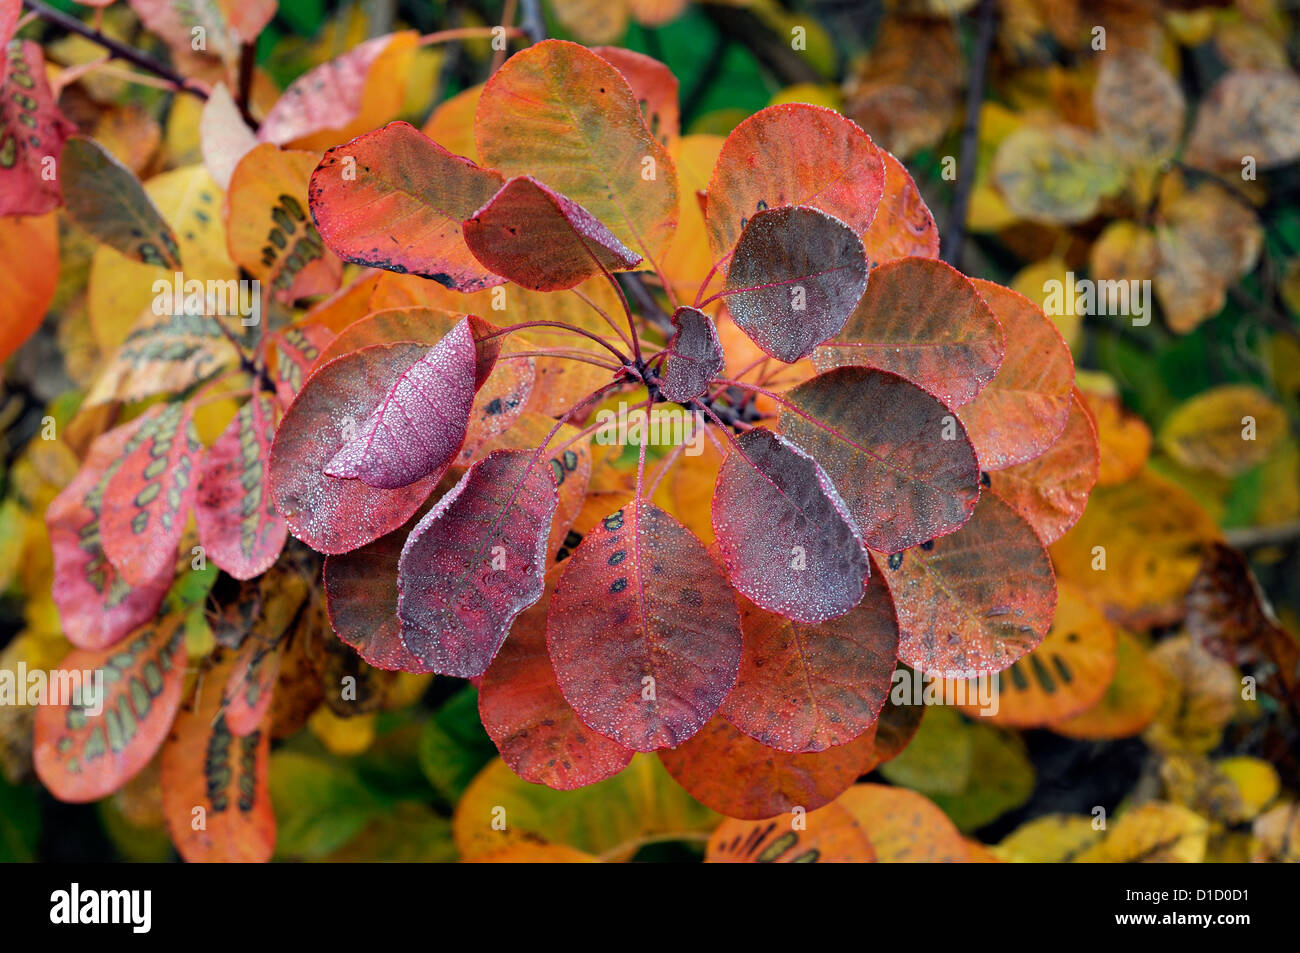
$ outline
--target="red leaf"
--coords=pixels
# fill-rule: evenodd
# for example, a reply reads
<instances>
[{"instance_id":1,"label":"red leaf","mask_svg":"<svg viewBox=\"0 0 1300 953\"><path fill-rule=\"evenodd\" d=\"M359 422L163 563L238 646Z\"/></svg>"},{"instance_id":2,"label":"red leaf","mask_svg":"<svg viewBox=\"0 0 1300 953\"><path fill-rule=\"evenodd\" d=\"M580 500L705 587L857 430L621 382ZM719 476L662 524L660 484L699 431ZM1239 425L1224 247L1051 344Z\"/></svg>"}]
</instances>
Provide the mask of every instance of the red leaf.
<instances>
[{"instance_id":1,"label":"red leaf","mask_svg":"<svg viewBox=\"0 0 1300 953\"><path fill-rule=\"evenodd\" d=\"M813 626L793 621L762 609L742 598L740 604L744 645L738 682L724 702L721 712L730 723L764 745L793 753L813 752L848 743L874 725L888 697L896 661L898 626L890 593L878 576L868 585L865 597L851 612Z\"/></svg>"},{"instance_id":2,"label":"red leaf","mask_svg":"<svg viewBox=\"0 0 1300 953\"><path fill-rule=\"evenodd\" d=\"M465 438L473 399L477 352L468 319L462 320L422 357L401 373L385 391L378 392L378 403L324 466L325 475L343 479L357 479L371 487L386 489L403 488L433 473L441 473L453 461Z\"/></svg>"},{"instance_id":3,"label":"red leaf","mask_svg":"<svg viewBox=\"0 0 1300 953\"><path fill-rule=\"evenodd\" d=\"M36 42L16 40L5 46L3 60L3 82L0 86L0 216L43 214L61 206L62 198L59 177L44 174L60 157L67 139L77 128L60 113L47 81L44 57L40 46Z\"/></svg>"},{"instance_id":4,"label":"red leaf","mask_svg":"<svg viewBox=\"0 0 1300 953\"><path fill-rule=\"evenodd\" d=\"M900 627L899 659L924 673L943 677L971 677L973 673L991 673L1005 669L1040 643L1051 625L1056 603L1056 583L1050 559L1031 526L993 493L984 493L970 521L960 531L895 555L875 558L893 596Z\"/></svg>"},{"instance_id":5,"label":"red leaf","mask_svg":"<svg viewBox=\"0 0 1300 953\"><path fill-rule=\"evenodd\" d=\"M271 496L266 489L265 473L278 417L277 405L268 394L259 393L241 407L228 427L207 452L200 467L195 505L195 514L200 540L208 556L219 567L237 579L250 579L263 573L275 563L287 539L287 524L275 510Z\"/></svg>"},{"instance_id":6,"label":"red leaf","mask_svg":"<svg viewBox=\"0 0 1300 953\"><path fill-rule=\"evenodd\" d=\"M862 599L869 570L867 551L858 537L858 530L836 488L817 462L796 446L766 428L757 427L741 435L721 466L712 501L712 523L719 550L735 588L763 608L809 624L844 614Z\"/></svg>"},{"instance_id":7,"label":"red leaf","mask_svg":"<svg viewBox=\"0 0 1300 953\"><path fill-rule=\"evenodd\" d=\"M399 561L405 541L416 521L412 520L405 526L350 552L327 556L324 563L323 582L330 625L341 641L353 648L367 664L384 670L429 673L432 669L408 650L400 638L401 623L397 613Z\"/></svg>"},{"instance_id":8,"label":"red leaf","mask_svg":"<svg viewBox=\"0 0 1300 953\"><path fill-rule=\"evenodd\" d=\"M117 647L100 651L76 650L60 663L60 672L97 672L85 686L93 693L95 682L102 676L103 698L83 693L80 704L45 704L37 706L33 761L42 783L61 801L90 802L114 792L147 765L166 737L180 703L185 663L183 616L175 615L140 628Z\"/></svg>"},{"instance_id":9,"label":"red leaf","mask_svg":"<svg viewBox=\"0 0 1300 953\"><path fill-rule=\"evenodd\" d=\"M574 202L527 175L509 179L486 204L462 224L466 246L486 269L534 291L565 290L603 272L634 268L642 258L624 246L600 221Z\"/></svg>"},{"instance_id":10,"label":"red leaf","mask_svg":"<svg viewBox=\"0 0 1300 953\"><path fill-rule=\"evenodd\" d=\"M793 407L781 407L780 431L821 464L840 492L869 549L891 553L954 531L968 520L979 496L979 470L974 451L953 411L920 388L891 373L865 368L841 368L820 374L785 395Z\"/></svg>"},{"instance_id":11,"label":"red leaf","mask_svg":"<svg viewBox=\"0 0 1300 953\"><path fill-rule=\"evenodd\" d=\"M269 860L275 843L275 822L268 786L270 723L269 710L256 730L242 737L232 732L223 709L223 687L229 682L234 660L217 651L200 677L194 696L183 708L162 751L161 768L162 807L169 834L181 857L188 862L265 862ZM203 825L195 823L201 808Z\"/></svg>"},{"instance_id":12,"label":"red leaf","mask_svg":"<svg viewBox=\"0 0 1300 953\"><path fill-rule=\"evenodd\" d=\"M998 374L973 401L958 410L984 470L996 470L1031 460L1046 451L1062 433L1069 415L1073 382L1073 357L1056 327L1034 303L1016 292L985 280L971 279L1005 330L1006 351Z\"/></svg>"},{"instance_id":13,"label":"red leaf","mask_svg":"<svg viewBox=\"0 0 1300 953\"><path fill-rule=\"evenodd\" d=\"M666 146L680 136L680 124L678 99L679 81L666 65L649 56L621 47L599 46L590 49L616 68L628 83L641 109L648 131Z\"/></svg>"},{"instance_id":14,"label":"red leaf","mask_svg":"<svg viewBox=\"0 0 1300 953\"><path fill-rule=\"evenodd\" d=\"M993 378L1002 362L1004 349L1003 329L970 280L950 266L937 260L908 257L883 265L872 271L867 290L842 330L815 352L813 360L819 370L848 365L870 366L900 374L954 407L969 402Z\"/></svg>"},{"instance_id":15,"label":"red leaf","mask_svg":"<svg viewBox=\"0 0 1300 953\"><path fill-rule=\"evenodd\" d=\"M604 520L586 536L567 562L546 622L548 646L561 692L587 725L628 747L644 752L681 743L706 724L734 684L741 654L741 633L734 597L722 571L699 540L668 514L646 500L636 500Z\"/></svg>"},{"instance_id":16,"label":"red leaf","mask_svg":"<svg viewBox=\"0 0 1300 953\"><path fill-rule=\"evenodd\" d=\"M123 449L121 461L110 476L104 492L100 522L103 550L126 582L135 585L145 585L173 568L179 543L194 500L198 465L202 449L194 429L192 410L187 403L156 404L142 415L144 421Z\"/></svg>"},{"instance_id":17,"label":"red leaf","mask_svg":"<svg viewBox=\"0 0 1300 953\"><path fill-rule=\"evenodd\" d=\"M722 372L725 362L715 324L705 313L695 308L683 306L676 309L671 319L675 331L667 343L660 390L663 396L672 401L685 403L705 392L710 381Z\"/></svg>"},{"instance_id":18,"label":"red leaf","mask_svg":"<svg viewBox=\"0 0 1300 953\"><path fill-rule=\"evenodd\" d=\"M765 352L789 364L809 355L814 347L839 332L861 297L867 281L867 268L861 241L847 225L832 216L809 207L780 207L757 212L748 222L737 243L724 286L727 304L735 323Z\"/></svg>"},{"instance_id":19,"label":"red leaf","mask_svg":"<svg viewBox=\"0 0 1300 953\"><path fill-rule=\"evenodd\" d=\"M688 741L674 749L659 752L660 759L676 781L701 803L731 818L756 819L775 817L801 807L809 812L829 803L854 783L871 750L874 733L870 728L848 744L813 753L792 754L772 749L748 737L719 715Z\"/></svg>"},{"instance_id":20,"label":"red leaf","mask_svg":"<svg viewBox=\"0 0 1300 953\"><path fill-rule=\"evenodd\" d=\"M122 459L125 448L145 420L138 418L102 435L93 442L81 470L46 510L46 518L53 555L53 598L57 606L65 635L75 647L92 650L108 647L154 615L171 584L175 567L169 564L143 586L134 587L125 582L103 552L99 522L105 488Z\"/></svg>"},{"instance_id":21,"label":"red leaf","mask_svg":"<svg viewBox=\"0 0 1300 953\"><path fill-rule=\"evenodd\" d=\"M255 628L245 640L235 657L228 680L224 687L223 710L227 726L234 735L244 737L257 730L269 710L278 673L281 655L281 641L277 639L266 640Z\"/></svg>"},{"instance_id":22,"label":"red leaf","mask_svg":"<svg viewBox=\"0 0 1300 953\"><path fill-rule=\"evenodd\" d=\"M405 122L394 122L327 151L310 179L309 198L312 215L325 242L340 258L364 265L430 278L456 291L471 292L501 284L505 280L485 270L466 248L460 223L474 215L503 186L503 176L450 153Z\"/></svg>"},{"instance_id":23,"label":"red leaf","mask_svg":"<svg viewBox=\"0 0 1300 953\"><path fill-rule=\"evenodd\" d=\"M1080 393L1076 389L1065 431L1044 454L1030 461L989 474L991 488L1022 517L1029 522L1046 546L1056 542L1082 515L1099 472L1099 444L1095 427Z\"/></svg>"},{"instance_id":24,"label":"red leaf","mask_svg":"<svg viewBox=\"0 0 1300 953\"><path fill-rule=\"evenodd\" d=\"M317 551L334 554L353 550L401 526L416 511L440 478L437 472L399 490L373 489L359 480L342 480L327 476L323 468L343 444L345 421L365 420L375 406L375 395L388 392L402 373L427 352L427 348L411 343L370 346L330 362L313 373L286 413L270 450L270 490L276 510L285 518L292 533Z\"/></svg>"},{"instance_id":25,"label":"red leaf","mask_svg":"<svg viewBox=\"0 0 1300 953\"><path fill-rule=\"evenodd\" d=\"M633 751L589 729L561 694L547 651L546 621L558 566L548 576L548 585L541 599L518 616L501 650L483 676L479 689L479 710L483 726L500 751L503 759L520 778L559 790L571 790L614 776L631 762Z\"/></svg>"},{"instance_id":26,"label":"red leaf","mask_svg":"<svg viewBox=\"0 0 1300 953\"><path fill-rule=\"evenodd\" d=\"M885 168L884 193L875 217L866 233L862 236L871 269L901 257L914 256L926 258L938 258L940 239L935 221L911 176L901 162L885 149L879 149Z\"/></svg>"},{"instance_id":27,"label":"red leaf","mask_svg":"<svg viewBox=\"0 0 1300 953\"><path fill-rule=\"evenodd\" d=\"M783 206L809 206L840 219L857 235L864 235L875 216L884 189L885 170L880 151L857 125L832 109L804 104L782 104L761 110L738 125L725 140L708 189L707 220L710 247L716 262L728 255L754 213Z\"/></svg>"},{"instance_id":28,"label":"red leaf","mask_svg":"<svg viewBox=\"0 0 1300 953\"><path fill-rule=\"evenodd\" d=\"M411 533L402 551L398 576L401 640L411 652L438 673L467 677L481 675L497 653L516 615L542 596L549 528L557 505L556 485L544 463L531 452L502 450L471 466L460 482L430 510Z\"/></svg>"}]
</instances>

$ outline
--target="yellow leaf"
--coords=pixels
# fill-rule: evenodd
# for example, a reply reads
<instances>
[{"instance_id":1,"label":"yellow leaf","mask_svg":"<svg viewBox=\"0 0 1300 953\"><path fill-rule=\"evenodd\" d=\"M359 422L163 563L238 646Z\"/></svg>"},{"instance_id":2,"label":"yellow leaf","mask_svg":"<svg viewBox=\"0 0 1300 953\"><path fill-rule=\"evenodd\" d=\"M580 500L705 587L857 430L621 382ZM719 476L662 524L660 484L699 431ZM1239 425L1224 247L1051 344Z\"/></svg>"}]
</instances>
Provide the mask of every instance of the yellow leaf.
<instances>
[{"instance_id":1,"label":"yellow leaf","mask_svg":"<svg viewBox=\"0 0 1300 953\"><path fill-rule=\"evenodd\" d=\"M1066 814L1048 814L1033 819L1021 825L991 849L1001 860L1013 862L1048 863L1071 862L1080 854L1103 838L1103 833L1093 828L1093 818Z\"/></svg>"},{"instance_id":2,"label":"yellow leaf","mask_svg":"<svg viewBox=\"0 0 1300 953\"><path fill-rule=\"evenodd\" d=\"M1287 433L1286 413L1264 393L1250 385L1223 385L1200 394L1178 406L1164 422L1159 435L1160 444L1175 460L1187 467L1230 477L1244 472L1267 458Z\"/></svg>"},{"instance_id":3,"label":"yellow leaf","mask_svg":"<svg viewBox=\"0 0 1300 953\"><path fill-rule=\"evenodd\" d=\"M1080 854L1074 862L1085 863L1200 863L1205 857L1208 834L1208 822L1190 810L1174 804L1154 802L1127 811L1116 820L1103 841Z\"/></svg>"}]
</instances>

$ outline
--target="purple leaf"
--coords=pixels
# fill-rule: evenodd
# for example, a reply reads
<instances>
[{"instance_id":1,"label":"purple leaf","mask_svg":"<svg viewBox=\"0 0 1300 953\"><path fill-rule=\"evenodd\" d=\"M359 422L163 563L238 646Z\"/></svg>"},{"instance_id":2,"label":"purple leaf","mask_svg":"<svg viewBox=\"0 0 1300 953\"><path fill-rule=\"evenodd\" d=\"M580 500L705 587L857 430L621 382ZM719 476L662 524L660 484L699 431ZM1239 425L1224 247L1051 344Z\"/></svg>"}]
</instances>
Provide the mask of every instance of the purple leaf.
<instances>
[{"instance_id":1,"label":"purple leaf","mask_svg":"<svg viewBox=\"0 0 1300 953\"><path fill-rule=\"evenodd\" d=\"M667 344L660 391L669 400L684 403L704 393L710 381L724 369L724 356L714 323L705 313L697 309L683 306L678 308L671 318L675 331Z\"/></svg>"},{"instance_id":2,"label":"purple leaf","mask_svg":"<svg viewBox=\"0 0 1300 953\"><path fill-rule=\"evenodd\" d=\"M485 671L502 644L516 615L541 598L549 532L559 497L548 466L530 450L495 451L469 469L459 483L430 510L408 537L400 558L398 579L401 638L408 650L436 673L472 678Z\"/></svg>"},{"instance_id":3,"label":"purple leaf","mask_svg":"<svg viewBox=\"0 0 1300 953\"><path fill-rule=\"evenodd\" d=\"M787 206L759 211L750 219L738 241L723 290L734 322L766 353L790 364L810 354L813 348L841 330L866 288L868 271L863 244L853 230L833 216L809 207Z\"/></svg>"},{"instance_id":4,"label":"purple leaf","mask_svg":"<svg viewBox=\"0 0 1300 953\"><path fill-rule=\"evenodd\" d=\"M844 614L860 602L869 572L868 555L846 505L822 467L801 449L768 429L759 427L742 434L721 467L712 502L712 519L718 546L735 588L760 607L801 622L816 623Z\"/></svg>"},{"instance_id":5,"label":"purple leaf","mask_svg":"<svg viewBox=\"0 0 1300 953\"><path fill-rule=\"evenodd\" d=\"M404 487L446 466L455 456L465 437L475 390L477 354L468 318L461 320L441 341L397 378L362 425L329 460L323 472L335 478L354 478L371 487L390 489Z\"/></svg>"}]
</instances>

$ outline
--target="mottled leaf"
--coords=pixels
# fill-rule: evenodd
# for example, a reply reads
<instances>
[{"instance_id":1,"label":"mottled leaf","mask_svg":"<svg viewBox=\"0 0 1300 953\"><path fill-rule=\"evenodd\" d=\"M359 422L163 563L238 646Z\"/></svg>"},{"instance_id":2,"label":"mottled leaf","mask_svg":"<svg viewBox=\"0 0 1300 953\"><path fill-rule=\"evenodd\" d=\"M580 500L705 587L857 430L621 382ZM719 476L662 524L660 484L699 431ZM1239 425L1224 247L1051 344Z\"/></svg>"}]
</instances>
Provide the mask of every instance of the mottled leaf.
<instances>
[{"instance_id":1,"label":"mottled leaf","mask_svg":"<svg viewBox=\"0 0 1300 953\"><path fill-rule=\"evenodd\" d=\"M888 151L881 149L879 153L884 165L884 190L875 218L862 237L869 265L871 269L895 259L910 256L938 258L940 243L938 229L933 217L907 169Z\"/></svg>"},{"instance_id":2,"label":"mottled leaf","mask_svg":"<svg viewBox=\"0 0 1300 953\"><path fill-rule=\"evenodd\" d=\"M370 346L330 362L311 375L286 413L270 450L270 490L276 510L285 518L293 535L322 553L340 553L355 549L401 526L418 508L441 476L436 472L400 490L375 489L358 480L343 480L325 475L325 466L375 408L376 395L387 393L409 367L424 356L428 348L411 343Z\"/></svg>"},{"instance_id":3,"label":"mottled leaf","mask_svg":"<svg viewBox=\"0 0 1300 953\"><path fill-rule=\"evenodd\" d=\"M712 502L712 522L719 550L732 582L739 591L762 608L805 623L820 622L847 612L862 599L870 564L855 523L834 485L818 463L800 448L766 428L758 427L743 433L731 448L720 470Z\"/></svg>"},{"instance_id":4,"label":"mottled leaf","mask_svg":"<svg viewBox=\"0 0 1300 953\"><path fill-rule=\"evenodd\" d=\"M1287 434L1286 411L1257 387L1245 384L1224 384L1201 393L1179 405L1166 418L1159 430L1158 441L1172 458L1187 467L1229 477L1237 476L1264 461Z\"/></svg>"},{"instance_id":5,"label":"mottled leaf","mask_svg":"<svg viewBox=\"0 0 1300 953\"><path fill-rule=\"evenodd\" d=\"M91 405L114 401L131 402L161 393L179 392L235 363L237 356L233 347L221 331L220 318L206 315L203 308L195 302L196 308L178 307L174 312L160 315L148 311L105 365L86 397L86 404Z\"/></svg>"},{"instance_id":6,"label":"mottled leaf","mask_svg":"<svg viewBox=\"0 0 1300 953\"><path fill-rule=\"evenodd\" d=\"M1124 184L1124 176L1118 160L1110 155L1100 138L1089 131L1061 123L1042 126L1024 123L999 143L989 173L1012 212L1027 219L1054 224L1073 224L1087 220L1095 213L1103 197L1118 190Z\"/></svg>"},{"instance_id":7,"label":"mottled leaf","mask_svg":"<svg viewBox=\"0 0 1300 953\"><path fill-rule=\"evenodd\" d=\"M316 363L325 364L320 360L336 334L323 324L305 320L270 333L269 337L275 343L275 357L272 374L276 387L276 394L284 408L288 408Z\"/></svg>"},{"instance_id":8,"label":"mottled leaf","mask_svg":"<svg viewBox=\"0 0 1300 953\"><path fill-rule=\"evenodd\" d=\"M1006 350L999 371L973 401L961 407L958 412L984 470L997 470L1033 459L1048 449L1063 432L1072 406L1073 359L1059 331L1037 306L1017 292L981 279L971 279L1000 322L1005 332Z\"/></svg>"},{"instance_id":9,"label":"mottled leaf","mask_svg":"<svg viewBox=\"0 0 1300 953\"><path fill-rule=\"evenodd\" d=\"M709 863L858 863L875 861L875 852L857 820L843 807L833 803L806 815L799 826L766 821L724 820L710 837L705 860Z\"/></svg>"},{"instance_id":10,"label":"mottled leaf","mask_svg":"<svg viewBox=\"0 0 1300 953\"><path fill-rule=\"evenodd\" d=\"M95 238L132 260L176 271L181 271L180 251L175 235L134 174L92 140L79 136L68 138L59 163L59 175L68 212L72 218Z\"/></svg>"},{"instance_id":11,"label":"mottled leaf","mask_svg":"<svg viewBox=\"0 0 1300 953\"><path fill-rule=\"evenodd\" d=\"M195 513L200 539L208 557L219 567L238 579L250 579L263 573L276 561L287 539L287 524L276 511L266 485L266 471L279 414L278 406L269 394L258 393L241 407L228 427L206 453L199 468Z\"/></svg>"},{"instance_id":12,"label":"mottled leaf","mask_svg":"<svg viewBox=\"0 0 1300 953\"><path fill-rule=\"evenodd\" d=\"M867 289L845 326L814 353L813 360L819 371L846 365L863 365L891 371L909 379L953 407L968 403L993 379L1002 363L1004 350L1003 328L971 281L950 266L937 260L909 257L881 265L872 272Z\"/></svg>"},{"instance_id":13,"label":"mottled leaf","mask_svg":"<svg viewBox=\"0 0 1300 953\"><path fill-rule=\"evenodd\" d=\"M784 104L765 108L739 124L728 136L719 155L708 190L707 221L710 246L715 262L730 254L747 223L757 212L782 206L810 206L841 220L858 236L865 234L874 218L884 190L885 168L880 151L855 123L831 109L803 104Z\"/></svg>"},{"instance_id":14,"label":"mottled leaf","mask_svg":"<svg viewBox=\"0 0 1300 953\"><path fill-rule=\"evenodd\" d=\"M637 500L607 517L585 537L569 560L551 604L547 625L548 646L560 689L587 725L628 747L646 752L680 743L698 731L712 716L736 681L742 640L735 599L723 573L698 539L660 508L644 500Z\"/></svg>"},{"instance_id":15,"label":"mottled leaf","mask_svg":"<svg viewBox=\"0 0 1300 953\"><path fill-rule=\"evenodd\" d=\"M929 675L956 677L1003 670L1040 643L1051 624L1056 601L1056 585L1051 563L1033 529L995 494L984 493L970 521L956 533L876 561L894 598L900 628L899 659Z\"/></svg>"},{"instance_id":16,"label":"mottled leaf","mask_svg":"<svg viewBox=\"0 0 1300 953\"><path fill-rule=\"evenodd\" d=\"M185 660L183 616L175 615L139 628L117 646L102 650L76 650L64 658L54 679L62 690L71 691L78 685L83 686L80 704L48 704L37 707L33 760L42 784L61 800L77 802L94 801L116 790L146 766L165 739L180 704ZM98 696L96 683L102 677L103 697Z\"/></svg>"},{"instance_id":17,"label":"mottled leaf","mask_svg":"<svg viewBox=\"0 0 1300 953\"><path fill-rule=\"evenodd\" d=\"M676 175L668 152L647 128L632 88L615 67L585 47L565 41L545 40L514 55L486 82L475 117L475 137L484 162L508 176L533 175L581 206L602 223L628 248L653 258L663 252L677 219Z\"/></svg>"},{"instance_id":18,"label":"mottled leaf","mask_svg":"<svg viewBox=\"0 0 1300 953\"><path fill-rule=\"evenodd\" d=\"M1093 95L1093 108L1100 131L1112 148L1129 160L1157 165L1174 155L1182 139L1186 105L1179 83L1155 57L1137 48L1124 48L1102 58Z\"/></svg>"},{"instance_id":19,"label":"mottled leaf","mask_svg":"<svg viewBox=\"0 0 1300 953\"><path fill-rule=\"evenodd\" d=\"M471 292L501 284L505 280L486 270L466 248L461 225L494 196L505 182L500 174L453 155L404 122L394 122L327 151L311 178L309 193L312 215L327 245L343 259L368 266L428 277L453 290Z\"/></svg>"},{"instance_id":20,"label":"mottled leaf","mask_svg":"<svg viewBox=\"0 0 1300 953\"><path fill-rule=\"evenodd\" d=\"M470 468L460 482L431 509L410 534L401 554L398 579L401 640L410 652L438 672L466 678L481 675L496 655L516 615L541 597L551 521L557 504L556 485L546 465L531 452L496 451Z\"/></svg>"},{"instance_id":21,"label":"mottled leaf","mask_svg":"<svg viewBox=\"0 0 1300 953\"><path fill-rule=\"evenodd\" d=\"M737 728L767 746L794 753L814 752L845 744L862 734L877 721L890 690L898 642L898 627L892 600L882 580L873 578L862 601L848 613L813 626L794 621L759 608L743 598L739 599L744 645L737 684L722 704L721 713Z\"/></svg>"},{"instance_id":22,"label":"mottled leaf","mask_svg":"<svg viewBox=\"0 0 1300 953\"><path fill-rule=\"evenodd\" d=\"M156 405L144 414L144 422L123 448L121 460L107 481L99 520L103 550L127 583L143 586L173 566L177 548L194 500L201 449L194 427L191 405L174 403Z\"/></svg>"},{"instance_id":23,"label":"mottled leaf","mask_svg":"<svg viewBox=\"0 0 1300 953\"><path fill-rule=\"evenodd\" d=\"M893 553L956 530L968 520L979 496L979 471L975 453L959 420L943 403L899 376L878 370L854 367L831 370L800 385L785 396L790 406L781 407L780 431L820 463L840 492L869 549Z\"/></svg>"},{"instance_id":24,"label":"mottled leaf","mask_svg":"<svg viewBox=\"0 0 1300 953\"><path fill-rule=\"evenodd\" d=\"M40 45L32 41L6 40L3 56L3 79L0 83L0 216L41 215L62 205L61 176L51 176L68 138L77 129L59 110L47 81L45 62Z\"/></svg>"},{"instance_id":25,"label":"mottled leaf","mask_svg":"<svg viewBox=\"0 0 1300 953\"><path fill-rule=\"evenodd\" d=\"M535 291L563 291L604 272L631 269L641 262L641 256L625 247L604 225L581 206L529 176L518 176L507 181L483 207L461 224L465 241L472 254L487 270Z\"/></svg>"},{"instance_id":26,"label":"mottled leaf","mask_svg":"<svg viewBox=\"0 0 1300 953\"><path fill-rule=\"evenodd\" d=\"M716 328L711 318L703 312L691 307L683 306L676 309L671 319L674 330L666 345L666 354L662 368L660 391L668 400L684 403L704 393L710 381L723 371L724 359Z\"/></svg>"}]
</instances>

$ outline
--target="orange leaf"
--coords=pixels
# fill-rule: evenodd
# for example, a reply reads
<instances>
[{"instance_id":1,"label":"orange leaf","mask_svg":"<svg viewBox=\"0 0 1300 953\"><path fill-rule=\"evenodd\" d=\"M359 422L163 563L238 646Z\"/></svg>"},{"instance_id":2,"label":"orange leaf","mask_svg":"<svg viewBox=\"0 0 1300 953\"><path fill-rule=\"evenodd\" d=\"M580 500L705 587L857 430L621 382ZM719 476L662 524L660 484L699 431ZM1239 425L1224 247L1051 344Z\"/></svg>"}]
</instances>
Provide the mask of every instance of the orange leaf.
<instances>
[{"instance_id":1,"label":"orange leaf","mask_svg":"<svg viewBox=\"0 0 1300 953\"><path fill-rule=\"evenodd\" d=\"M837 804L832 803L803 817L801 826L792 825L788 831L778 822L726 819L714 832L709 840L705 861L712 863L847 863L871 862L876 859L873 847L853 815Z\"/></svg>"}]
</instances>

